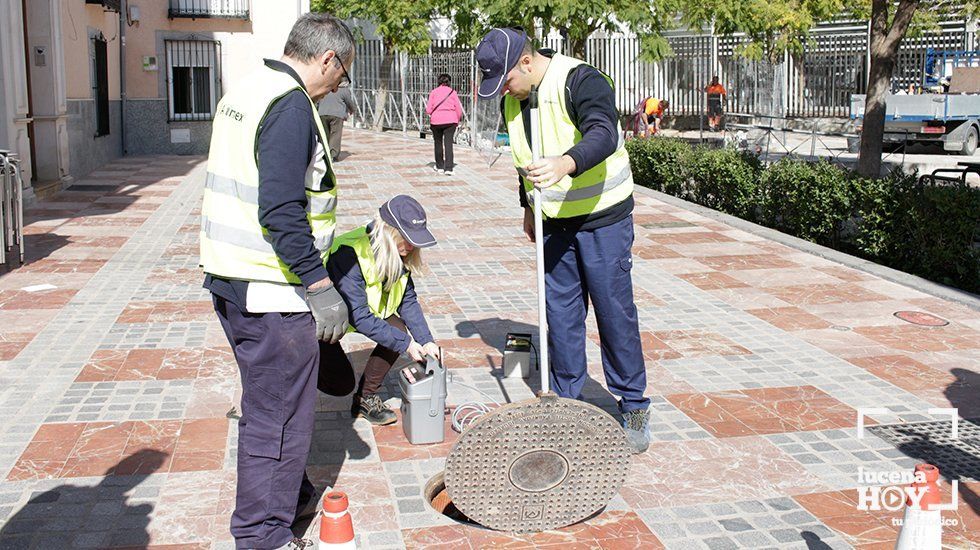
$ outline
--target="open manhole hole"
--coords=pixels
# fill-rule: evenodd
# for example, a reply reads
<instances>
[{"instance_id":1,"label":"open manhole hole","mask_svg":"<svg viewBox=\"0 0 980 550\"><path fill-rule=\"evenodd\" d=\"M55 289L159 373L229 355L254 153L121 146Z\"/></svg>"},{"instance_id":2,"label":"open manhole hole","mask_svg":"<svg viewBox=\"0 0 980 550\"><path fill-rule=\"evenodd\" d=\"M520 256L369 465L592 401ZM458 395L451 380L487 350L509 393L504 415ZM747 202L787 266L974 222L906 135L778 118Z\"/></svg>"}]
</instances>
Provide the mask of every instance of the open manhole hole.
<instances>
[{"instance_id":1,"label":"open manhole hole","mask_svg":"<svg viewBox=\"0 0 980 550\"><path fill-rule=\"evenodd\" d=\"M446 489L444 478L444 472L440 472L429 480L424 489L424 496L426 501L433 510L457 522L478 527L483 527L476 523L463 514L453 503Z\"/></svg>"},{"instance_id":2,"label":"open manhole hole","mask_svg":"<svg viewBox=\"0 0 980 550\"><path fill-rule=\"evenodd\" d=\"M957 423L958 437L952 436L952 421L939 421L869 426L866 430L894 446L904 454L915 459L938 466L942 476L948 479L972 482L980 481L980 418L973 419L959 419Z\"/></svg>"}]
</instances>

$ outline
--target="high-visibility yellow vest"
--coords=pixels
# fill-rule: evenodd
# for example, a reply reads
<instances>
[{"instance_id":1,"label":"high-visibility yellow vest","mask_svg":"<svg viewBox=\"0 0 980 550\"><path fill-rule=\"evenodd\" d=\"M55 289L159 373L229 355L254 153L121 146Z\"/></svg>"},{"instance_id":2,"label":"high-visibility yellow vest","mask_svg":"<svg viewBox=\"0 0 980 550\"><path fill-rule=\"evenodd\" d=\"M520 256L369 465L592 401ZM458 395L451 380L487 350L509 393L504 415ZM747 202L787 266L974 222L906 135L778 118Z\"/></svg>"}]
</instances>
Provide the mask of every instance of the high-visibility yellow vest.
<instances>
[{"instance_id":1,"label":"high-visibility yellow vest","mask_svg":"<svg viewBox=\"0 0 980 550\"><path fill-rule=\"evenodd\" d=\"M374 253L366 227L361 227L337 237L331 249L331 254L344 245L353 249L357 257L359 267L366 284L366 291L368 307L372 313L382 319L386 319L395 314L402 303L410 274L407 269L388 291L384 291L384 282L377 271ZM355 327L350 327L349 332L353 332Z\"/></svg>"},{"instance_id":2,"label":"high-visibility yellow vest","mask_svg":"<svg viewBox=\"0 0 980 550\"><path fill-rule=\"evenodd\" d=\"M568 176L542 191L543 206L542 211L546 218L566 218L584 215L603 210L626 200L633 193L633 181L628 156L617 120L617 133L620 137L616 151L599 164L573 178ZM562 155L582 139L582 134L575 126L566 109L566 95L565 84L569 72L585 62L555 53L538 89L538 98L540 125L540 149L542 157ZM504 101L504 114L510 138L510 145L515 166L522 168L532 163L532 150L526 135L519 101L508 94ZM522 177L529 200L533 200L533 183ZM612 87L612 79L604 75Z\"/></svg>"},{"instance_id":3,"label":"high-visibility yellow vest","mask_svg":"<svg viewBox=\"0 0 980 550\"><path fill-rule=\"evenodd\" d=\"M293 77L286 73L264 66L222 98L217 107L213 124L203 202L200 241L200 262L205 272L228 278L279 283L301 284L300 280L275 253L268 232L259 224L258 213L259 177L258 172L258 135L265 116L274 103L293 90L305 90ZM317 159L308 167L305 180L307 203L307 217L317 248L325 259L332 244L335 229L336 181L327 146L328 140L314 104L310 98L312 118L319 133L324 155L322 161Z\"/></svg>"}]
</instances>

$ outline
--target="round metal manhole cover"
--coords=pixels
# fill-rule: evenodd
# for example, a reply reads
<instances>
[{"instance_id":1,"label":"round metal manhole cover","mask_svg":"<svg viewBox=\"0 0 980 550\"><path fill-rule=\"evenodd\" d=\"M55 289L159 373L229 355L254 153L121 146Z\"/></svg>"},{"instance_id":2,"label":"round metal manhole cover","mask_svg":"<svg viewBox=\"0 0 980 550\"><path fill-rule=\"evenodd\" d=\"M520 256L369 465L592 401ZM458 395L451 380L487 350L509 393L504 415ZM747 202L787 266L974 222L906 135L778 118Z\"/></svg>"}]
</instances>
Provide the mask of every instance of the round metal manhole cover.
<instances>
[{"instance_id":1,"label":"round metal manhole cover","mask_svg":"<svg viewBox=\"0 0 980 550\"><path fill-rule=\"evenodd\" d=\"M561 454L550 450L535 450L518 457L510 466L508 470L511 483L517 488L530 492L540 492L553 488L563 482L567 477L569 470L568 460Z\"/></svg>"},{"instance_id":2,"label":"round metal manhole cover","mask_svg":"<svg viewBox=\"0 0 980 550\"><path fill-rule=\"evenodd\" d=\"M506 405L474 422L460 437L447 458L444 483L452 501L461 512L474 521L488 528L519 533L538 532L570 525L586 518L603 508L623 484L629 471L631 452L623 430L610 415L595 406L576 400L548 396L537 399Z\"/></svg>"},{"instance_id":3,"label":"round metal manhole cover","mask_svg":"<svg viewBox=\"0 0 980 550\"><path fill-rule=\"evenodd\" d=\"M949 325L949 321L929 313L916 311L899 311L894 313L894 316L902 320L919 326L938 327Z\"/></svg>"}]
</instances>

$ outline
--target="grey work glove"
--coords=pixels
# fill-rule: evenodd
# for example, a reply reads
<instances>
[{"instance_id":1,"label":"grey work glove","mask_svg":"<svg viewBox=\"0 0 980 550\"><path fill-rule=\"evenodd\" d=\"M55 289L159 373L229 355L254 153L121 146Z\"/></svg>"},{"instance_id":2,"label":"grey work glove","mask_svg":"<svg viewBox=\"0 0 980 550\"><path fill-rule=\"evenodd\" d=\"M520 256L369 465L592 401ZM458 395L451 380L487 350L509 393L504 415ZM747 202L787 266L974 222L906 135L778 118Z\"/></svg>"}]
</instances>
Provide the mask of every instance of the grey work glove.
<instances>
[{"instance_id":1,"label":"grey work glove","mask_svg":"<svg viewBox=\"0 0 980 550\"><path fill-rule=\"evenodd\" d=\"M327 287L312 291L306 290L306 301L316 323L317 339L333 344L339 342L346 333L349 326L348 319L348 308L334 285L332 284Z\"/></svg>"}]
</instances>

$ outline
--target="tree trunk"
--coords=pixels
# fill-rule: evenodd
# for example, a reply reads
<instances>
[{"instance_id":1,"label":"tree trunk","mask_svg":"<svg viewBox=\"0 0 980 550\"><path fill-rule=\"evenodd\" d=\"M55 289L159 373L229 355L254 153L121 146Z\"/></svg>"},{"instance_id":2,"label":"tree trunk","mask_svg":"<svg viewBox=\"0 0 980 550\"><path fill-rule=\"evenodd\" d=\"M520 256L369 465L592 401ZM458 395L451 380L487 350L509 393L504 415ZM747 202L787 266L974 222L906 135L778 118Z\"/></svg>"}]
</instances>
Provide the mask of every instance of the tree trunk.
<instances>
[{"instance_id":1,"label":"tree trunk","mask_svg":"<svg viewBox=\"0 0 980 550\"><path fill-rule=\"evenodd\" d=\"M375 103L374 121L372 126L375 131L383 131L384 118L391 82L391 70L393 66L396 54L392 45L386 41L384 44L384 50L382 60L380 67L379 82Z\"/></svg>"},{"instance_id":2,"label":"tree trunk","mask_svg":"<svg viewBox=\"0 0 980 550\"><path fill-rule=\"evenodd\" d=\"M586 41L585 39L569 36L568 40L569 54L572 57L584 60L586 53Z\"/></svg>"},{"instance_id":3,"label":"tree trunk","mask_svg":"<svg viewBox=\"0 0 980 550\"><path fill-rule=\"evenodd\" d=\"M881 169L882 141L884 132L886 97L890 89L890 83L899 47L914 14L919 5L919 0L901 0L890 25L888 21L889 0L873 0L872 5L871 28L869 47L871 60L857 167L857 172L866 177L879 177Z\"/></svg>"}]
</instances>

